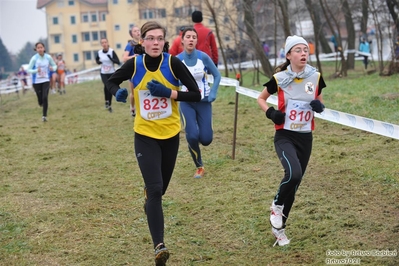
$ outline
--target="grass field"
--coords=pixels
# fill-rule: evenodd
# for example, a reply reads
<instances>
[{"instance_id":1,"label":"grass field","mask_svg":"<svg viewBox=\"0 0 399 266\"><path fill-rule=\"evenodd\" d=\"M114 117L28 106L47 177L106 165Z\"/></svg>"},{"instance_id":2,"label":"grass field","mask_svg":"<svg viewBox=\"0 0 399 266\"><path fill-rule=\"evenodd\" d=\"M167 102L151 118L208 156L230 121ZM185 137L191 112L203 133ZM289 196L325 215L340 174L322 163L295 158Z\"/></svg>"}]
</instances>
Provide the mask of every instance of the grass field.
<instances>
[{"instance_id":1,"label":"grass field","mask_svg":"<svg viewBox=\"0 0 399 266\"><path fill-rule=\"evenodd\" d=\"M399 226L399 171L398 167L399 144L396 140L317 119L312 156L288 221L287 232L292 244L284 247L272 247L274 242L269 223L269 207L283 173L273 147L273 125L259 108L255 99L241 96L239 100L236 158L232 159L232 148L235 92L232 87L221 87L214 108L214 140L211 145L202 149L206 171L205 177L198 180L192 177L195 169L182 131L178 160L171 183L163 201L165 217L165 242L172 253L168 265L249 265L325 265L328 259L344 259L337 251L353 251L364 252L346 257L360 260L360 265L399 265L399 256L378 256L372 251L398 252ZM133 152L133 121L127 104L113 102L114 113L110 114L104 108L101 81L67 86L67 95L50 95L48 122L43 124L35 95L31 92L19 98L15 94L2 96L0 110L0 265L153 265L152 243L143 209L143 182ZM326 107L399 125L398 99L399 89L399 76L381 77L375 74L366 76L360 70L347 78L331 80L325 75L327 87L323 92ZM243 86L251 87L252 78L248 72Z\"/></svg>"}]
</instances>

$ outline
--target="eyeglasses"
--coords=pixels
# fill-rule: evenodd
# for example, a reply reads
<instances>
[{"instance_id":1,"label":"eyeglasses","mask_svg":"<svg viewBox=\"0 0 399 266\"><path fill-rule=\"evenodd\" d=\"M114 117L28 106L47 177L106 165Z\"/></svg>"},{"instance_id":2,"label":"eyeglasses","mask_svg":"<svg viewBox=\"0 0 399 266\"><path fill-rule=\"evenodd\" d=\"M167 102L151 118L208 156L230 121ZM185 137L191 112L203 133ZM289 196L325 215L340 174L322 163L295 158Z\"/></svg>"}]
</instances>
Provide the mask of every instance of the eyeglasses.
<instances>
[{"instance_id":1,"label":"eyeglasses","mask_svg":"<svg viewBox=\"0 0 399 266\"><path fill-rule=\"evenodd\" d=\"M156 37L150 36L142 39L150 42L155 42L153 41L157 40L157 42L161 42L165 41L164 37Z\"/></svg>"},{"instance_id":2,"label":"eyeglasses","mask_svg":"<svg viewBox=\"0 0 399 266\"><path fill-rule=\"evenodd\" d=\"M308 53L309 52L308 48L300 49L302 48L296 48L292 50L291 51L291 52L300 53L305 52L303 53Z\"/></svg>"}]
</instances>

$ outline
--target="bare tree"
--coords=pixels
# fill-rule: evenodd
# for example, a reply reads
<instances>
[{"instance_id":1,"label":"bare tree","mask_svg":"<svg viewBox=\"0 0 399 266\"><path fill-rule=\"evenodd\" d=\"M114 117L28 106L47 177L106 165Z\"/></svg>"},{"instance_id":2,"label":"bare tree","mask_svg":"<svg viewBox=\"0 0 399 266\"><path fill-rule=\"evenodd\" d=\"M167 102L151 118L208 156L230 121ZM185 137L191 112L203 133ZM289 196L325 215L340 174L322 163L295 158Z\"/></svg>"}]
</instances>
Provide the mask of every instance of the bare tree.
<instances>
[{"instance_id":1,"label":"bare tree","mask_svg":"<svg viewBox=\"0 0 399 266\"><path fill-rule=\"evenodd\" d=\"M246 33L252 44L254 48L254 52L257 58L259 59L262 66L263 71L266 76L270 77L273 75L273 71L269 61L264 52L263 53L263 48L261 42L257 33L254 26L254 12L252 7L253 5L253 0L243 0L244 23L245 25Z\"/></svg>"},{"instance_id":2,"label":"bare tree","mask_svg":"<svg viewBox=\"0 0 399 266\"><path fill-rule=\"evenodd\" d=\"M388 68L388 70L384 72L384 58L383 47L384 33L385 29L389 28L391 23L390 23L387 10L386 9L387 7L378 3L374 0L370 0L370 4L369 9L373 19L375 27L376 33L377 52L378 58L378 70L380 75L390 75L392 69Z\"/></svg>"},{"instance_id":3,"label":"bare tree","mask_svg":"<svg viewBox=\"0 0 399 266\"><path fill-rule=\"evenodd\" d=\"M285 38L286 38L291 35L291 31L290 26L288 8L288 1L286 0L278 0L277 2L280 7L281 13L282 13L283 23L283 28L285 36Z\"/></svg>"},{"instance_id":4,"label":"bare tree","mask_svg":"<svg viewBox=\"0 0 399 266\"><path fill-rule=\"evenodd\" d=\"M328 5L326 0L320 0L320 5L327 22L327 24L336 40L338 46L338 50L340 57L341 60L340 65L340 69L338 66L338 57L336 57L336 75L340 75L347 76L347 71L346 60L343 53L342 48L342 41L340 30L340 25L337 18L333 15L335 13L330 9L332 8ZM339 10L340 6L338 6Z\"/></svg>"},{"instance_id":5,"label":"bare tree","mask_svg":"<svg viewBox=\"0 0 399 266\"><path fill-rule=\"evenodd\" d=\"M396 36L399 36L399 15L398 17L399 9L399 2L396 0L386 0L387 5L389 12L390 13L396 28Z\"/></svg>"},{"instance_id":6,"label":"bare tree","mask_svg":"<svg viewBox=\"0 0 399 266\"><path fill-rule=\"evenodd\" d=\"M360 29L363 35L367 34L368 17L369 1L367 0L362 0L362 7L361 5L362 13L361 11L362 16L361 18ZM365 36L361 36L363 37Z\"/></svg>"},{"instance_id":7,"label":"bare tree","mask_svg":"<svg viewBox=\"0 0 399 266\"><path fill-rule=\"evenodd\" d=\"M312 0L305 0L305 3L308 10L310 14L311 19L313 24L314 36L315 40L314 41L315 49L315 53L317 62L317 66L319 71L322 72L321 63L319 59L318 48L319 38L321 30L322 30L320 26L320 20L318 15L314 8L314 5L312 4Z\"/></svg>"},{"instance_id":8,"label":"bare tree","mask_svg":"<svg viewBox=\"0 0 399 266\"><path fill-rule=\"evenodd\" d=\"M345 19L346 26L347 32L348 56L347 54L347 65L348 69L354 69L355 63L354 57L355 53L353 51L355 50L355 46L356 36L354 25L352 18L351 10L349 6L349 4L347 0L341 0L342 6L342 11L344 15Z\"/></svg>"},{"instance_id":9,"label":"bare tree","mask_svg":"<svg viewBox=\"0 0 399 266\"><path fill-rule=\"evenodd\" d=\"M216 35L220 47L223 47L223 42L221 38L221 34L220 34L218 21L217 16L215 10L209 1L210 0L205 0L205 3L210 12L214 22L215 26ZM226 62L226 56L223 48L220 49L220 50L222 54L223 62L225 62L225 76L228 76L228 70Z\"/></svg>"}]
</instances>

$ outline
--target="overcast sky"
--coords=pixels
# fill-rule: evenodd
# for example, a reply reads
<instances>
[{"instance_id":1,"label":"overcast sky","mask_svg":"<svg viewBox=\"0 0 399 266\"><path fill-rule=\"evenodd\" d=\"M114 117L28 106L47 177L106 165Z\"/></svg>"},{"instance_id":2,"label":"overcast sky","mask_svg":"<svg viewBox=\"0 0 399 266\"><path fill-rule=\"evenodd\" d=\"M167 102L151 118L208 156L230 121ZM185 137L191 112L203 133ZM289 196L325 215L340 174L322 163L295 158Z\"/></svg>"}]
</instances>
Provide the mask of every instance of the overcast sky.
<instances>
[{"instance_id":1,"label":"overcast sky","mask_svg":"<svg viewBox=\"0 0 399 266\"><path fill-rule=\"evenodd\" d=\"M47 38L47 32L44 8L40 10L36 9L37 0L0 0L0 37L4 45L8 51L14 54L18 53L24 46L27 42L36 43L41 38Z\"/></svg>"}]
</instances>

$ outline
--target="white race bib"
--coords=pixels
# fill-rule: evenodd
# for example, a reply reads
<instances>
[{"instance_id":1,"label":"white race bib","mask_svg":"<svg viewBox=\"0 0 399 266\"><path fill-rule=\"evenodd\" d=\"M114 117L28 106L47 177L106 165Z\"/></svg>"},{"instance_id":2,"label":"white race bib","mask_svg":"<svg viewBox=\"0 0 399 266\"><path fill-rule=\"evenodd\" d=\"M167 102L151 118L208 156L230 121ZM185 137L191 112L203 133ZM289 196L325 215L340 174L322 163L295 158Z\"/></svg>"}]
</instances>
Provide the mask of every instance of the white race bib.
<instances>
[{"instance_id":1,"label":"white race bib","mask_svg":"<svg viewBox=\"0 0 399 266\"><path fill-rule=\"evenodd\" d=\"M308 102L296 100L289 99L287 103L286 110L286 114L284 126L284 129L294 131L308 132L311 131L311 122L313 119L314 114Z\"/></svg>"},{"instance_id":2,"label":"white race bib","mask_svg":"<svg viewBox=\"0 0 399 266\"><path fill-rule=\"evenodd\" d=\"M107 74L105 73L109 73L111 69L111 66L102 64L101 66L102 70L102 73Z\"/></svg>"},{"instance_id":3,"label":"white race bib","mask_svg":"<svg viewBox=\"0 0 399 266\"><path fill-rule=\"evenodd\" d=\"M172 107L170 98L162 97L156 97L151 95L149 90L139 90L138 95L139 95L140 109L140 114L143 119L148 120L157 120L166 118L172 115Z\"/></svg>"}]
</instances>

